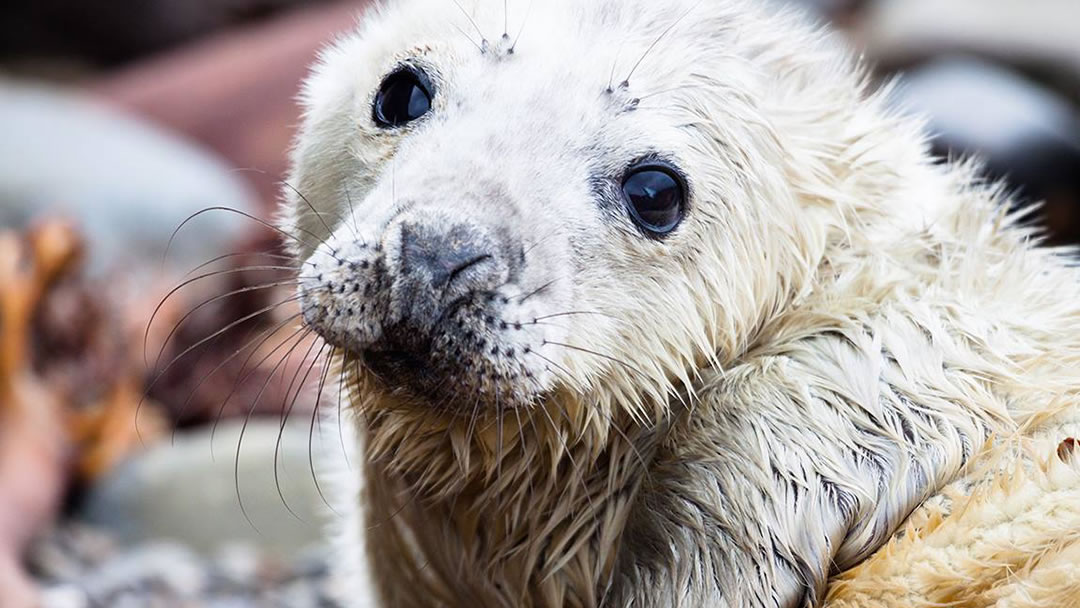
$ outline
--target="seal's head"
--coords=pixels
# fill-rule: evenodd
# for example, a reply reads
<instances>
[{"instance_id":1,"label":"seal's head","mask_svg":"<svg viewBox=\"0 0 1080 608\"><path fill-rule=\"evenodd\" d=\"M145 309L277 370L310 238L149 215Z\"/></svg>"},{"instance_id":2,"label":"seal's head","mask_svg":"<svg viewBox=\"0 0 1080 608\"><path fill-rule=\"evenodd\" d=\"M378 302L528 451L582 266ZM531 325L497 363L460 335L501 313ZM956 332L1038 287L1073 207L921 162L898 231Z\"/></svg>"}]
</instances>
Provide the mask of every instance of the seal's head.
<instances>
[{"instance_id":1,"label":"seal's head","mask_svg":"<svg viewBox=\"0 0 1080 608\"><path fill-rule=\"evenodd\" d=\"M776 52L792 45L770 40L791 29L775 28L762 10L727 2L570 1L535 2L490 0L408 0L385 4L366 17L360 32L345 37L325 52L305 88L306 115L295 152L285 229L297 238L304 320L347 355L363 394L356 402L365 413L395 415L435 427L484 414L525 411L557 401L561 418L579 427L604 425L617 416L662 415L675 392L691 397L699 369L735 359L751 345L764 323L796 295L820 254L826 220L815 219L796 183L810 184L812 176L791 176L793 165L827 172L826 159L791 159L812 131L777 127L785 119L812 126L814 95L790 104L806 83L834 77L828 65Z\"/></svg>"}]
</instances>

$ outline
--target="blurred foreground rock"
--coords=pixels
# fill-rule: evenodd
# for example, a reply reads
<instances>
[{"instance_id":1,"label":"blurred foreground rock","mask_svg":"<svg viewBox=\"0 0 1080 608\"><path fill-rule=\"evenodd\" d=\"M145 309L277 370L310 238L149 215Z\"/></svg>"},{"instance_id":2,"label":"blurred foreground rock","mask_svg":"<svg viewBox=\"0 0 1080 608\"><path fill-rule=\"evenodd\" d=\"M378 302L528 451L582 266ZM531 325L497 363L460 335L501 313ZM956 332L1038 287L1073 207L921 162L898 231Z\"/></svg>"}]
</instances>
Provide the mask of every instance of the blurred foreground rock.
<instances>
[{"instance_id":1,"label":"blurred foreground rock","mask_svg":"<svg viewBox=\"0 0 1080 608\"><path fill-rule=\"evenodd\" d=\"M1024 2L1013 0L879 0L869 4L869 9L853 33L872 59L892 67L911 65L931 57L960 52L993 59L1012 66L1040 64L1052 68L1072 83L1071 89L1080 81L1080 3L1073 0L1035 0Z\"/></svg>"},{"instance_id":2,"label":"blurred foreground rock","mask_svg":"<svg viewBox=\"0 0 1080 608\"><path fill-rule=\"evenodd\" d=\"M30 552L29 567L43 590L43 608L149 608L164 607L219 608L333 608L327 549L320 541L321 526L333 516L321 502L308 462L309 417L300 414L284 428L277 460L281 496L274 475L275 452L281 426L274 420L254 420L244 429L241 421L226 422L217 430L212 453L209 427L177 435L174 445L162 442L113 470L93 488L72 520L38 542ZM324 421L314 432L315 450L335 448L336 428ZM243 429L245 439L236 461L238 439ZM246 515L241 510L237 492L242 494Z\"/></svg>"},{"instance_id":3,"label":"blurred foreground rock","mask_svg":"<svg viewBox=\"0 0 1080 608\"><path fill-rule=\"evenodd\" d=\"M93 526L110 531L121 544L134 545L164 539L176 541L206 555L213 555L226 545L240 543L257 545L261 551L284 558L318 546L329 511L321 501L308 458L309 414L297 412L283 429L274 418L254 419L244 429L242 420L227 421L218 428L211 447L211 428L203 428L178 434L174 443L162 442L117 467L92 488L76 516ZM312 433L314 459L320 449L332 447L339 440L335 421L323 421ZM245 436L237 459L237 448L241 430ZM320 488L330 483L324 478L319 478Z\"/></svg>"},{"instance_id":4,"label":"blurred foreground rock","mask_svg":"<svg viewBox=\"0 0 1080 608\"><path fill-rule=\"evenodd\" d=\"M229 544L211 556L201 556L180 543L172 541L147 542L134 547L122 547L107 532L80 524L66 524L36 544L30 555L30 564L42 588L42 608L333 608L326 555L318 551L298 552L286 559L265 556L248 544Z\"/></svg>"},{"instance_id":5,"label":"blurred foreground rock","mask_svg":"<svg viewBox=\"0 0 1080 608\"><path fill-rule=\"evenodd\" d=\"M261 559L275 559L288 565L297 554L316 544L323 519L318 516L318 494L308 458L310 430L314 449L338 433L324 421L313 426L314 382L324 372L315 342L289 326L294 318L278 306L291 283L273 278L289 268L273 263L276 254L243 253L216 261L219 266L162 302L160 291L123 289L124 276L89 277L81 271L88 247L72 224L54 219L22 232L0 232L0 607L36 608L35 592L19 561L27 545L60 517L71 517L60 506L73 503L115 543L117 565L94 567L80 575L75 595L63 586L50 596L49 606L79 595L108 597L89 606L148 605L180 606L204 604L160 600L159 582L138 582L156 576L135 567L161 568L184 557L176 548L139 557L144 547L180 542L214 556L231 542L247 547ZM169 432L182 419L195 428L169 445ZM206 423L226 416L212 449ZM175 593L212 592L213 584L193 583ZM162 403L144 393L160 379ZM62 579L54 570L45 569L44 580ZM282 428L279 417L287 411L292 422ZM153 311L161 327L146 325ZM153 263L143 263L142 271L153 273ZM240 431L250 416L240 450ZM238 491L249 511L241 513Z\"/></svg>"},{"instance_id":6,"label":"blurred foreground rock","mask_svg":"<svg viewBox=\"0 0 1080 608\"><path fill-rule=\"evenodd\" d=\"M158 272L166 244L173 231L190 215L209 206L227 206L246 212L255 212L254 195L244 182L205 150L133 117L124 116L75 92L0 79L0 189L0 226L19 228L46 214L60 215L74 219L86 235L92 271L124 265L132 274ZM175 241L172 267L187 270L222 251L253 226L251 221L225 213L215 213L194 220Z\"/></svg>"},{"instance_id":7,"label":"blurred foreground rock","mask_svg":"<svg viewBox=\"0 0 1080 608\"><path fill-rule=\"evenodd\" d=\"M351 0L315 6L208 38L117 71L88 86L89 91L116 106L201 143L242 170L240 177L253 185L268 213L274 208L287 167L287 154L300 113L296 100L297 92L319 49L356 24L356 17L371 0Z\"/></svg>"},{"instance_id":8,"label":"blurred foreground rock","mask_svg":"<svg viewBox=\"0 0 1080 608\"><path fill-rule=\"evenodd\" d=\"M1080 242L1080 112L1061 95L1000 66L973 58L947 57L929 62L907 73L896 97L899 106L927 118L937 154L943 157L975 156L984 162L987 175L994 179L1004 179L1020 198L1022 204L1042 203L1041 213L1056 243Z\"/></svg>"}]
</instances>

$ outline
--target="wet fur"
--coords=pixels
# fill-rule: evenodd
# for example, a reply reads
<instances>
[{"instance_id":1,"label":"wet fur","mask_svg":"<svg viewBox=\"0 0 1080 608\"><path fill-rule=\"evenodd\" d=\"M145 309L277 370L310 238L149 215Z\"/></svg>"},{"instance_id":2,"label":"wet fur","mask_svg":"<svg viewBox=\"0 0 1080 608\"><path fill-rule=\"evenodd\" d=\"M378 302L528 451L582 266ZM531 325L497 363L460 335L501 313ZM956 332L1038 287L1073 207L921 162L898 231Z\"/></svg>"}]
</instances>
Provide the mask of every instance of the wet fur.
<instances>
[{"instance_id":1,"label":"wet fur","mask_svg":"<svg viewBox=\"0 0 1080 608\"><path fill-rule=\"evenodd\" d=\"M294 252L314 271L337 267L333 256L358 242L378 242L389 219L372 201L443 189L450 161L512 186L504 193L478 186L476 200L502 200L528 217L514 217L527 265L564 279L527 305L510 305L545 281L515 286L502 313L511 328L490 336L532 346L495 362L537 371L538 378L481 400L478 384L446 390L463 410L443 411L396 389L354 359L342 357L351 458L337 458L341 487L334 507L347 515L335 533L346 600L355 606L812 606L824 597L828 577L858 564L887 542L912 511L958 478L974 455L1021 435L1065 439L1080 420L1080 282L1066 253L1042 247L1000 188L980 182L971 164L938 164L930 158L920 123L892 112L838 43L792 15L749 2L537 2L525 21L526 2L511 2L512 15L525 24L521 39L502 38L503 2L463 2L465 16L450 0L405 0L371 10L358 30L327 49L304 90L306 115L294 154L294 173L283 227L306 242ZM612 176L637 153L669 153L689 177L693 201L685 225L661 243L641 237L585 170ZM439 120L398 138L367 125L372 92L388 69L410 53L442 66L454 106L434 108ZM470 145L451 147L438 131L489 98L499 108L460 132ZM477 79L485 70L516 76L522 92L491 76L490 91L455 91L452 75ZM541 214L523 182L563 205L558 216ZM539 167L563 187L535 181L532 167ZM551 314L550 326L512 327ZM645 57L625 87L621 77ZM529 71L514 66L532 56Z\"/></svg>"}]
</instances>

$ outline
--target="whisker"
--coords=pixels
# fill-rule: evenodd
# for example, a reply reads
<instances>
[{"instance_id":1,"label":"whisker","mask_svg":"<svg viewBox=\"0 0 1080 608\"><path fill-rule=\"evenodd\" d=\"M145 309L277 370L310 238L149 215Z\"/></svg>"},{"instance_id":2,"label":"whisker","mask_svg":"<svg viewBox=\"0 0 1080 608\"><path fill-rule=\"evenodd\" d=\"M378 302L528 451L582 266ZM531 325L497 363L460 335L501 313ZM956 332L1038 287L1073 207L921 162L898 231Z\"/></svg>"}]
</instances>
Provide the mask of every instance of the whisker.
<instances>
[{"instance_id":1,"label":"whisker","mask_svg":"<svg viewBox=\"0 0 1080 608\"><path fill-rule=\"evenodd\" d=\"M299 345L303 343L304 339L311 330L307 328L300 328L282 344L286 344L290 341L295 340L294 344L290 347L286 354L272 369L268 377L253 400L244 418L239 435L233 464L234 474L234 485L237 498L241 511L248 523L258 532L259 531L250 518L243 501L239 480L240 457L244 436L249 425L251 417L260 399L279 368Z\"/></svg>"},{"instance_id":2,"label":"whisker","mask_svg":"<svg viewBox=\"0 0 1080 608\"><path fill-rule=\"evenodd\" d=\"M634 443L623 431L620 426L614 419L611 414L601 409L594 410L605 416L609 423L611 429L615 430L627 443L630 448L634 453L644 471L648 474L648 469L644 457L636 447ZM571 382L575 379L568 369L549 358L533 350L528 353L536 356L559 369L566 381Z\"/></svg>"},{"instance_id":3,"label":"whisker","mask_svg":"<svg viewBox=\"0 0 1080 608\"><path fill-rule=\"evenodd\" d=\"M538 246L543 243L547 240L557 235L562 229L557 227L550 231L542 237L523 250L522 254L523 256L527 255Z\"/></svg>"},{"instance_id":4,"label":"whisker","mask_svg":"<svg viewBox=\"0 0 1080 608\"><path fill-rule=\"evenodd\" d=\"M654 379L629 363L620 359L595 351L586 348L563 343L544 340L543 344L550 344L593 355L619 364L636 373L643 379L650 382L654 382ZM681 404L685 406L686 402L678 391L667 391L669 395L673 397Z\"/></svg>"},{"instance_id":5,"label":"whisker","mask_svg":"<svg viewBox=\"0 0 1080 608\"><path fill-rule=\"evenodd\" d=\"M535 296L557 282L560 279L556 278L551 280L518 299L518 303L519 305L523 303L529 299Z\"/></svg>"},{"instance_id":6,"label":"whisker","mask_svg":"<svg viewBox=\"0 0 1080 608\"><path fill-rule=\"evenodd\" d=\"M255 222L301 244L314 250L318 247L268 222L249 213L226 206L212 206L196 212L190 215L174 230L169 239L163 257L163 264L178 233L189 223L201 215L215 211L223 211L239 215ZM307 234L316 240L318 244L324 244L325 240L298 225L296 229ZM336 258L336 252L330 255Z\"/></svg>"},{"instance_id":7,"label":"whisker","mask_svg":"<svg viewBox=\"0 0 1080 608\"><path fill-rule=\"evenodd\" d=\"M328 238L334 231L327 223L320 212L313 205L306 196L305 196L298 190L286 181L282 180L278 182L288 188L297 195L316 216L327 231Z\"/></svg>"},{"instance_id":8,"label":"whisker","mask_svg":"<svg viewBox=\"0 0 1080 608\"><path fill-rule=\"evenodd\" d=\"M314 351L316 345L320 345L319 354L323 351L324 346L317 340L313 340L284 393L281 407L282 411L278 434L275 443L273 462L273 470L275 486L282 503L290 513L298 520L304 522L303 518L296 514L288 503L281 488L278 465L283 437L288 420L297 402L303 387L318 361L318 356L311 360L310 364L304 372L305 363ZM293 391L293 385L297 386L291 400L289 396ZM300 377L301 370L305 373ZM295 384L299 377L299 384Z\"/></svg>"},{"instance_id":9,"label":"whisker","mask_svg":"<svg viewBox=\"0 0 1080 608\"><path fill-rule=\"evenodd\" d=\"M477 396L472 409L466 433L465 442L465 449L471 453L471 449L470 449L472 437L479 414L479 409L481 398L481 396L478 389L477 392ZM467 458L472 454L467 454Z\"/></svg>"},{"instance_id":10,"label":"whisker","mask_svg":"<svg viewBox=\"0 0 1080 608\"><path fill-rule=\"evenodd\" d=\"M496 487L501 483L502 473L503 430L503 422L498 384L495 384L495 404L496 426L496 442L498 447L496 455Z\"/></svg>"},{"instance_id":11,"label":"whisker","mask_svg":"<svg viewBox=\"0 0 1080 608\"><path fill-rule=\"evenodd\" d=\"M644 100L655 96L690 89L710 88L704 85L686 84L681 86L673 87L652 92L647 94L641 95L637 97L638 101Z\"/></svg>"},{"instance_id":12,"label":"whisker","mask_svg":"<svg viewBox=\"0 0 1080 608\"><path fill-rule=\"evenodd\" d=\"M565 453L571 464L572 470L581 472L578 478L591 509L595 516L596 511L591 494L584 478L585 469L579 468L572 454L572 451L564 439L561 432L545 406L542 405L537 408L542 413L552 426L552 430L561 443ZM567 419L568 424L570 419Z\"/></svg>"},{"instance_id":13,"label":"whisker","mask_svg":"<svg viewBox=\"0 0 1080 608\"><path fill-rule=\"evenodd\" d=\"M280 323L274 331L261 340L259 344L251 350L243 362L232 387L221 403L215 416L210 435L211 443L211 459L215 460L213 441L227 405L240 387L257 371L281 348L298 333L307 328L301 327L296 330L288 337L276 346L251 368L247 369L248 364L262 346L287 325L298 318L301 314L296 314Z\"/></svg>"},{"instance_id":14,"label":"whisker","mask_svg":"<svg viewBox=\"0 0 1080 608\"><path fill-rule=\"evenodd\" d=\"M567 311L535 317L532 321L541 321L565 316L584 315L596 315L618 320L618 317L613 315L597 311Z\"/></svg>"},{"instance_id":15,"label":"whisker","mask_svg":"<svg viewBox=\"0 0 1080 608\"><path fill-rule=\"evenodd\" d=\"M247 341L239 348L225 358L199 380L189 393L178 412L176 416L177 420L182 420L183 416L197 392L206 381L222 369L238 355L254 345L256 349L287 324L295 320L295 316L285 320L274 326L265 329L252 339ZM173 443L175 443L176 428L174 427L172 435Z\"/></svg>"},{"instance_id":16,"label":"whisker","mask_svg":"<svg viewBox=\"0 0 1080 608\"><path fill-rule=\"evenodd\" d=\"M244 256L261 257L267 257L275 259L295 262L295 258L289 255L273 253L269 251L240 251L219 255L197 266L181 277L183 279L191 276L200 270L213 264L227 259ZM300 270L300 267L290 267L291 270Z\"/></svg>"},{"instance_id":17,"label":"whisker","mask_svg":"<svg viewBox=\"0 0 1080 608\"><path fill-rule=\"evenodd\" d=\"M469 22L473 27L481 38L485 43L487 42L486 38L471 15L465 10L457 0L450 0L461 12L465 16Z\"/></svg>"},{"instance_id":18,"label":"whisker","mask_svg":"<svg viewBox=\"0 0 1080 608\"><path fill-rule=\"evenodd\" d=\"M347 183L344 188L346 196L347 203L349 207L352 229L355 238L362 241L359 227L357 223L357 217L351 194L351 190Z\"/></svg>"},{"instance_id":19,"label":"whisker","mask_svg":"<svg viewBox=\"0 0 1080 608\"><path fill-rule=\"evenodd\" d=\"M313 408L311 421L309 425L308 442L308 464L314 486L322 502L335 516L341 517L340 513L335 509L326 497L319 482L314 462L312 443L314 428L319 417L320 404L326 380L330 371L337 347L331 345L327 356L324 361L324 366L320 376L315 403ZM346 453L346 463L348 467L348 459Z\"/></svg>"},{"instance_id":20,"label":"whisker","mask_svg":"<svg viewBox=\"0 0 1080 608\"><path fill-rule=\"evenodd\" d=\"M527 325L554 327L563 330L569 331L571 329L567 326L549 322L541 321L533 321Z\"/></svg>"},{"instance_id":21,"label":"whisker","mask_svg":"<svg viewBox=\"0 0 1080 608\"><path fill-rule=\"evenodd\" d=\"M280 350L292 343L291 347L286 350L286 354L272 367L255 399L249 409L253 412L258 400L269 384L274 378L277 370L295 349L312 330L302 326L295 329L256 363L251 369L245 371L242 377L235 382L219 408L211 429L211 447L217 430L223 418L225 408L242 385L269 360Z\"/></svg>"},{"instance_id":22,"label":"whisker","mask_svg":"<svg viewBox=\"0 0 1080 608\"><path fill-rule=\"evenodd\" d=\"M614 90L613 86L614 82L614 76L622 50L626 42L626 36L623 36L622 40L621 40L612 63L607 87L605 91L611 94Z\"/></svg>"},{"instance_id":23,"label":"whisker","mask_svg":"<svg viewBox=\"0 0 1080 608\"><path fill-rule=\"evenodd\" d=\"M593 355L624 366L632 371L637 372L641 377L651 380L653 379L640 370L629 363L615 357L608 355L582 347L564 343L544 340L542 344L549 344L566 348Z\"/></svg>"},{"instance_id":24,"label":"whisker","mask_svg":"<svg viewBox=\"0 0 1080 608\"><path fill-rule=\"evenodd\" d=\"M518 43L525 28L525 27L529 20L535 0L530 0L523 22L508 51L511 54L515 52Z\"/></svg>"},{"instance_id":25,"label":"whisker","mask_svg":"<svg viewBox=\"0 0 1080 608\"><path fill-rule=\"evenodd\" d=\"M474 46L482 53L486 52L484 48L474 40L471 37L466 31L456 24L452 23L450 25L460 33Z\"/></svg>"},{"instance_id":26,"label":"whisker","mask_svg":"<svg viewBox=\"0 0 1080 608\"><path fill-rule=\"evenodd\" d=\"M311 204L301 192L286 180L275 180L275 185L284 186L291 190L307 203L310 208ZM238 168L234 171L241 172L251 172L266 176L272 175L267 171L252 167L247 167L245 168ZM338 213L337 217L338 221L343 221L343 218ZM313 206L312 209L317 215L321 215ZM321 216L319 221L322 221Z\"/></svg>"},{"instance_id":27,"label":"whisker","mask_svg":"<svg viewBox=\"0 0 1080 608\"><path fill-rule=\"evenodd\" d=\"M336 405L338 425L338 436L347 467L351 470L352 466L349 460L348 450L344 439L343 424L343 396L342 392L345 384L346 371L349 364L349 352L344 350L339 372L338 393L338 399Z\"/></svg>"},{"instance_id":28,"label":"whisker","mask_svg":"<svg viewBox=\"0 0 1080 608\"><path fill-rule=\"evenodd\" d=\"M554 366L563 372L564 380L571 384L576 379L571 371L560 364L538 352L536 349L532 349L525 353L525 354L537 356L551 365Z\"/></svg>"},{"instance_id":29,"label":"whisker","mask_svg":"<svg viewBox=\"0 0 1080 608\"><path fill-rule=\"evenodd\" d=\"M629 81L638 68L659 42L690 14L694 10L703 2L699 1L693 5L674 22L670 25L654 40L634 65L630 72L623 81L620 86L624 87L629 85Z\"/></svg>"},{"instance_id":30,"label":"whisker","mask_svg":"<svg viewBox=\"0 0 1080 608\"><path fill-rule=\"evenodd\" d=\"M236 274L252 271L270 270L281 271L296 270L290 267L276 266L252 266L250 267L236 268L210 272L185 280L166 293L155 307L145 329L143 339L143 354L144 364L149 364L146 350L150 332L157 316L168 300L183 288L191 284L207 278ZM299 282L300 277L292 281L254 286L248 286L235 291L220 295L217 299L221 299L242 293L259 289L265 289ZM188 313L181 322L201 306L217 301L213 299L205 302ZM169 338L173 337L171 332ZM165 344L169 343L167 338Z\"/></svg>"},{"instance_id":31,"label":"whisker","mask_svg":"<svg viewBox=\"0 0 1080 608\"><path fill-rule=\"evenodd\" d=\"M164 340L155 359L154 368L158 368L165 351L173 338L185 322L198 310L210 304L240 294L296 284L293 280L273 284L247 287L214 297L201 303L182 316L175 324ZM161 372L167 371L176 361L211 337L224 333L242 323L273 310L279 307L301 299L303 295L297 294L270 305L240 318L193 345L176 357Z\"/></svg>"},{"instance_id":32,"label":"whisker","mask_svg":"<svg viewBox=\"0 0 1080 608\"><path fill-rule=\"evenodd\" d=\"M136 407L133 423L141 440L141 434L139 430L139 415L147 397L153 389L176 363L189 353L221 335L240 324L277 308L292 301L297 300L301 296L295 296L250 314L205 337L187 348L181 353L175 357L163 368L158 369L158 363L154 366L158 371L146 386L142 397ZM164 350L164 345L158 356L159 362ZM289 319L294 319L302 315L298 313Z\"/></svg>"},{"instance_id":33,"label":"whisker","mask_svg":"<svg viewBox=\"0 0 1080 608\"><path fill-rule=\"evenodd\" d=\"M527 443L525 438L524 429L521 419L519 408L514 407L513 410L517 424L518 434L522 452L525 453ZM534 490L531 475L525 475L530 494L534 494Z\"/></svg>"}]
</instances>

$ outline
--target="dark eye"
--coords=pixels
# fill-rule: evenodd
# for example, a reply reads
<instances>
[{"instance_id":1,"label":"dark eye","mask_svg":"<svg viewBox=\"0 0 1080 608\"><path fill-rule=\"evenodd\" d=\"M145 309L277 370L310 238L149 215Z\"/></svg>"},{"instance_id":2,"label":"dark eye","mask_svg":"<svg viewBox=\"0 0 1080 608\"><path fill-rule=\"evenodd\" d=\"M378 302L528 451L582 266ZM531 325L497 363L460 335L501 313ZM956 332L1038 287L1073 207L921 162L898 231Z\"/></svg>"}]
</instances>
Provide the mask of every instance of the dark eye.
<instances>
[{"instance_id":1,"label":"dark eye","mask_svg":"<svg viewBox=\"0 0 1080 608\"><path fill-rule=\"evenodd\" d=\"M426 78L412 69L402 68L386 77L377 93L374 106L374 120L380 126L386 128L399 127L415 120L430 111L432 98L431 88Z\"/></svg>"},{"instance_id":2,"label":"dark eye","mask_svg":"<svg viewBox=\"0 0 1080 608\"><path fill-rule=\"evenodd\" d=\"M685 211L685 193L682 179L672 170L666 167L657 165L648 165L633 168L623 180L622 191L632 216L636 223L647 231L656 235L663 235L671 232L680 223Z\"/></svg>"}]
</instances>

